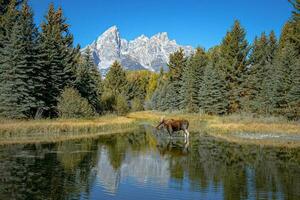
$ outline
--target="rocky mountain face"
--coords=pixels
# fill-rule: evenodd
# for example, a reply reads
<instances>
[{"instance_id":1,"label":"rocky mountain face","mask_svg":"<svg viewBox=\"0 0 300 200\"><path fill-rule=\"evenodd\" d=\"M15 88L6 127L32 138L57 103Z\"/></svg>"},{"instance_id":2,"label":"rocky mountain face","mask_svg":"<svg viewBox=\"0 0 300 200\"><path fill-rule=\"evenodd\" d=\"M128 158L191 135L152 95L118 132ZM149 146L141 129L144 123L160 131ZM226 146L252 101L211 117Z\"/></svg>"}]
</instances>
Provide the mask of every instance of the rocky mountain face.
<instances>
[{"instance_id":1,"label":"rocky mountain face","mask_svg":"<svg viewBox=\"0 0 300 200\"><path fill-rule=\"evenodd\" d=\"M162 66L165 70L167 67L168 60L170 54L176 51L180 48L183 48L186 55L190 55L195 50L190 46L181 46L177 44L175 40L170 40L166 32L159 33L149 38L144 35L142 35L133 40L129 41L121 39L119 31L116 26L113 26L100 35L97 40L83 49L83 52L88 46L92 53L95 62L101 71L101 73L105 75L112 63L116 60L120 62L125 69L130 70L146 69L152 71L158 72Z\"/></svg>"}]
</instances>

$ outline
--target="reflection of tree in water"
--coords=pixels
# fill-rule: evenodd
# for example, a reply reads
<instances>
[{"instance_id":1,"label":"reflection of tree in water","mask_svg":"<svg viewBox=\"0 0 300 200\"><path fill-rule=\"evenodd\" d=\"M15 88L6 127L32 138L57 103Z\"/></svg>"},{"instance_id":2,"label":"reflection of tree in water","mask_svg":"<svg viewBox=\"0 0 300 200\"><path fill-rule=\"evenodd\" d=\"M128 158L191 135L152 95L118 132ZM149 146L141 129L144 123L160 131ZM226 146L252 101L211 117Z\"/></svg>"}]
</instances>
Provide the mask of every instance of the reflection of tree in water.
<instances>
[{"instance_id":1,"label":"reflection of tree in water","mask_svg":"<svg viewBox=\"0 0 300 200\"><path fill-rule=\"evenodd\" d=\"M89 152L85 156L81 155L82 160L75 159L77 164L72 163L74 159L69 159L62 154L69 154L69 150L73 151L74 144L70 145L67 141L67 147L63 147L64 143L58 144L50 144L44 145L40 144L34 145L15 145L4 147L0 152L0 178L0 199L68 199L80 195L80 191L84 191L88 193L89 183L93 181L91 176L91 163L95 163L94 159L97 159L96 150L94 154ZM62 158L67 159L61 164L59 160ZM58 146L61 151L57 154ZM67 148L73 146L70 150Z\"/></svg>"},{"instance_id":2,"label":"reflection of tree in water","mask_svg":"<svg viewBox=\"0 0 300 200\"><path fill-rule=\"evenodd\" d=\"M170 186L178 189L182 189L183 179L187 176L190 183L190 189L194 191L206 191L211 187L216 188L223 187L224 199L271 198L279 199L284 195L290 199L299 199L300 195L298 188L300 188L300 149L290 149L270 147L261 147L253 145L242 145L220 141L208 136L202 136L195 139L191 139L189 147L185 146L182 139L170 139L164 135L151 130L145 135L150 135L156 139L156 148L164 159L168 160L169 164L169 170L172 180L177 183Z\"/></svg>"},{"instance_id":3,"label":"reflection of tree in water","mask_svg":"<svg viewBox=\"0 0 300 200\"><path fill-rule=\"evenodd\" d=\"M121 180L129 176L134 178L135 181L143 183L148 177L152 177L156 179L158 183L162 183L166 184L168 180L169 176L167 162L166 160L158 160L159 153L152 151L154 139L144 132L138 131L130 134L124 134L111 136L107 136L103 137L99 142L101 143L101 158L98 164L98 176L100 184L105 188L105 190L111 193L116 193L118 187Z\"/></svg>"},{"instance_id":4,"label":"reflection of tree in water","mask_svg":"<svg viewBox=\"0 0 300 200\"><path fill-rule=\"evenodd\" d=\"M222 185L224 190L224 199L246 199L250 197L250 194L255 194L254 199L259 198L278 198L283 194L296 200L295 195L299 197L300 193L296 190L300 188L299 183L299 176L300 172L299 163L300 159L299 154L299 149L290 149L292 150L273 148L265 148L254 146L243 146L235 144L227 143L215 140L209 137L202 137L191 142L191 151L185 159L181 157L176 158L175 156L170 159L170 170L177 172L170 174L176 179L180 178L179 174L186 174L189 178L191 188L194 190L207 191L210 184L214 184L214 188L218 188L218 185Z\"/></svg>"},{"instance_id":5,"label":"reflection of tree in water","mask_svg":"<svg viewBox=\"0 0 300 200\"><path fill-rule=\"evenodd\" d=\"M138 182L142 183L149 178L157 180L156 184L167 185L178 190L183 190L187 182L190 190L205 193L211 188L216 188L215 192L221 192L225 199L300 199L298 188L300 188L300 149L291 149L238 145L217 140L207 136L192 136L187 146L182 137L169 140L165 135L156 136L150 128L147 132L138 131L133 133L102 137L97 139L64 142L55 144L18 145L0 146L0 199L77 199L83 193L89 195L91 186L95 184L96 177L100 177L104 187L111 188L112 192L116 192L120 182L125 177L132 177Z\"/></svg>"}]
</instances>

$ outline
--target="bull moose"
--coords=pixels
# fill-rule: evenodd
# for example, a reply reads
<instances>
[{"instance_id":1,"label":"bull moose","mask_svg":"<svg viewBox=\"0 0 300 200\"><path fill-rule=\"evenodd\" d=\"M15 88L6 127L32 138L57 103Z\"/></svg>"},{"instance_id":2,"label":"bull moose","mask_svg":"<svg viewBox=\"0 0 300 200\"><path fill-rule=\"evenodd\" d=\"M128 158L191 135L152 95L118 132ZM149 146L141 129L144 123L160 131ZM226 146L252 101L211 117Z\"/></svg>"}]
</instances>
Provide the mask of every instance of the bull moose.
<instances>
[{"instance_id":1,"label":"bull moose","mask_svg":"<svg viewBox=\"0 0 300 200\"><path fill-rule=\"evenodd\" d=\"M189 131L188 133L189 122L187 120L183 119L179 120L171 119L165 120L167 119L162 118L160 122L156 127L158 130L162 126L167 129L168 132L171 137L173 133L174 132L183 130L185 135L185 140L189 138Z\"/></svg>"}]
</instances>

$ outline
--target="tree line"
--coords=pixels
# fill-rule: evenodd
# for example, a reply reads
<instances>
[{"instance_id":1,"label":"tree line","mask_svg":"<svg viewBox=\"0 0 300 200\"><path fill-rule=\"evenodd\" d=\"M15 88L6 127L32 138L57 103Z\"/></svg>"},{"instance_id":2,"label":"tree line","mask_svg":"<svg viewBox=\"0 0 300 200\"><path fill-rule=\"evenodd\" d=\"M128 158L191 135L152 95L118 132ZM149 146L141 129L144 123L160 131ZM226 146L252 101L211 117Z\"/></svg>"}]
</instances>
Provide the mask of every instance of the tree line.
<instances>
[{"instance_id":1,"label":"tree line","mask_svg":"<svg viewBox=\"0 0 300 200\"><path fill-rule=\"evenodd\" d=\"M279 40L276 37L273 30L268 34L264 32L254 40L253 44L249 44L246 39L246 31L241 25L239 21L235 21L230 30L228 31L220 44L206 51L202 48L197 48L195 53L189 57L185 56L182 49L170 55L169 65L169 72L160 74L158 86L151 99L151 104L153 109L162 110L183 110L189 112L199 112L211 114L228 114L240 112L255 113L265 115L283 115L292 119L299 118L300 114L300 19L300 0L290 1L294 9L291 19L286 22L282 30Z\"/></svg>"},{"instance_id":2,"label":"tree line","mask_svg":"<svg viewBox=\"0 0 300 200\"><path fill-rule=\"evenodd\" d=\"M300 63L299 59L300 43L299 0L290 1L294 9L291 17L284 26L278 40L272 30L269 34L263 33L250 45L246 39L246 30L236 20L219 45L209 49L197 48L193 55L186 56L181 48L169 56L168 69L165 73L161 68L160 74L147 71L125 71L119 62L115 61L107 72L106 77L102 78L99 70L93 61L91 52L88 48L82 53L80 47L73 44L73 36L69 30L69 26L61 8L56 8L51 3L40 27L34 23L32 10L27 1L19 0L0 0L0 116L7 118L71 117L92 116L112 112L120 114L147 109L170 111L200 112L210 114L227 114L245 112L267 115L282 115L294 119L300 117Z\"/></svg>"}]
</instances>

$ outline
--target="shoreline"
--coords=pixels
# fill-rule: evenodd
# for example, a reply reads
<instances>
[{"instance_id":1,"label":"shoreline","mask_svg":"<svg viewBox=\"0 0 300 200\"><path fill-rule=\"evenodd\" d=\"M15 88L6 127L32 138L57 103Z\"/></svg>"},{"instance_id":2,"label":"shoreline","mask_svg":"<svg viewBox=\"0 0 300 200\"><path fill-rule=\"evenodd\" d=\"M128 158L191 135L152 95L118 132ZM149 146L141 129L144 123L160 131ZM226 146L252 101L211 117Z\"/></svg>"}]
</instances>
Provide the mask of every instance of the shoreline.
<instances>
[{"instance_id":1,"label":"shoreline","mask_svg":"<svg viewBox=\"0 0 300 200\"><path fill-rule=\"evenodd\" d=\"M256 118L236 115L228 116L213 116L198 114L175 113L171 113L152 111L142 111L140 112L134 112L122 117L114 115L101 116L97 118L85 119L71 119L31 120L27 121L23 120L4 120L0 121L0 145L57 142L61 141L96 137L103 135L115 134L128 132L136 130L141 122L146 122L154 126L157 124L161 117L178 119L184 118L190 121L190 130L191 134L198 132L204 132L214 137L230 142L242 144L252 144L268 146L276 146L281 147L296 148L300 147L300 141L272 140L272 138L264 139L253 139L237 137L236 133L264 134L267 133L276 135L277 134L296 135L300 137L300 124L296 122L284 120L272 117Z\"/></svg>"}]
</instances>

